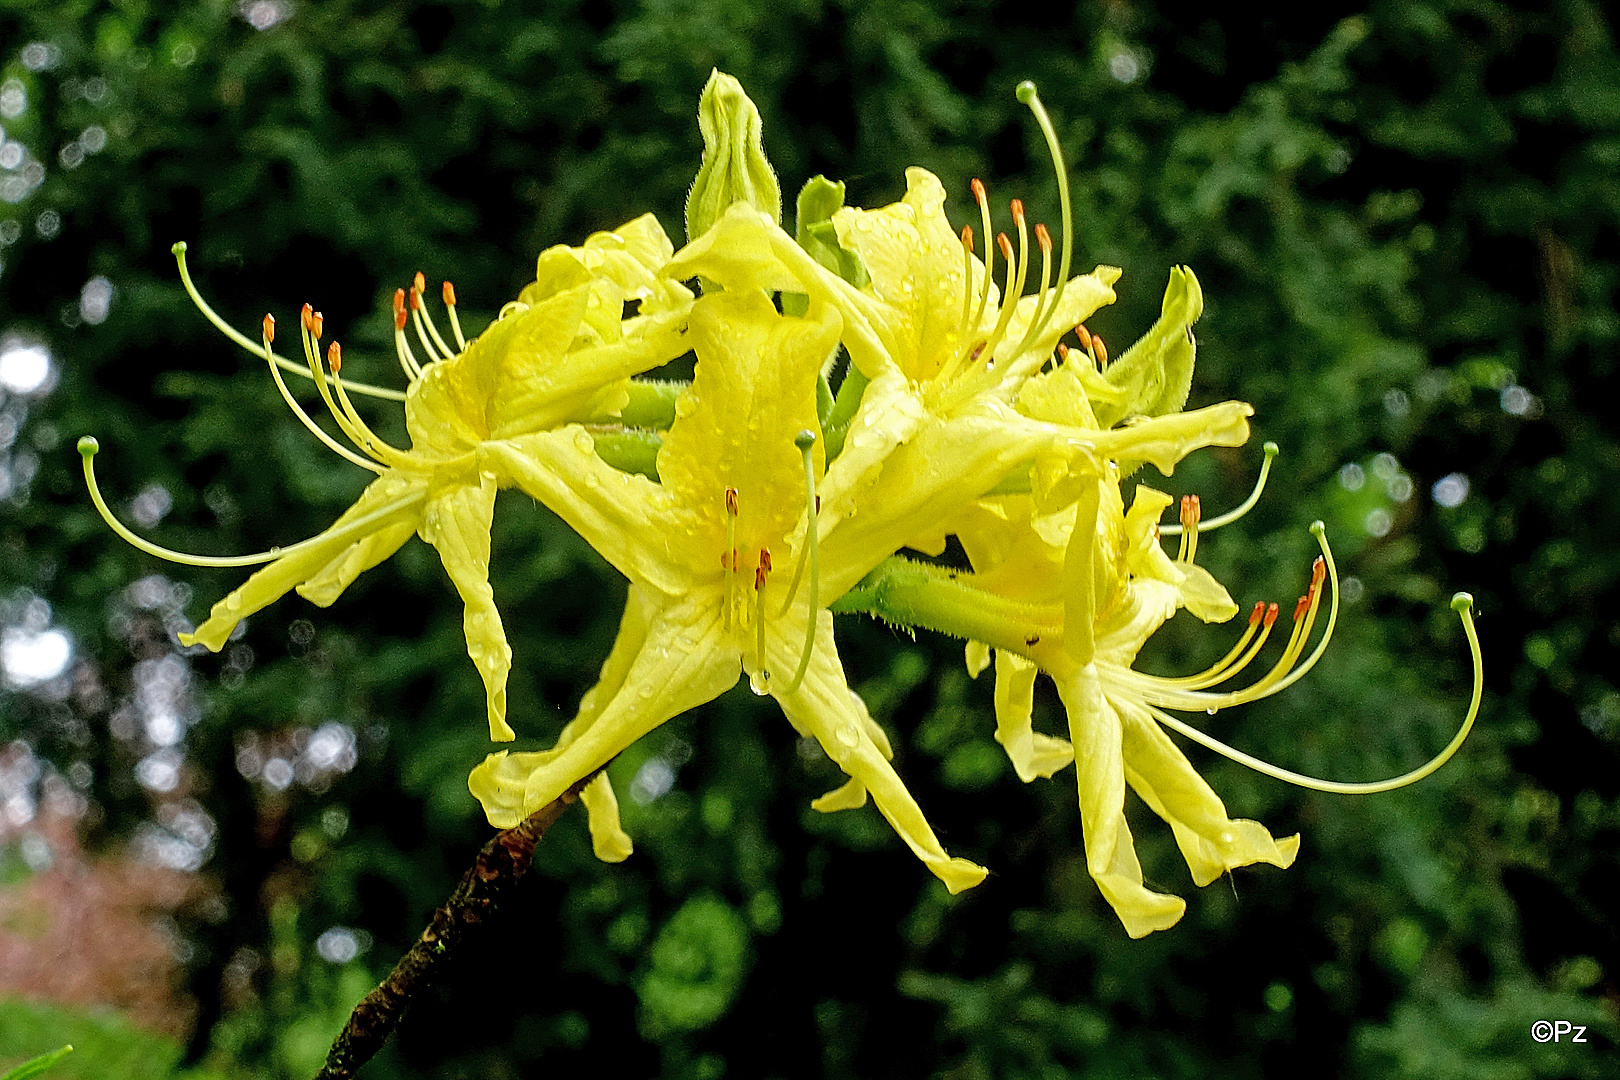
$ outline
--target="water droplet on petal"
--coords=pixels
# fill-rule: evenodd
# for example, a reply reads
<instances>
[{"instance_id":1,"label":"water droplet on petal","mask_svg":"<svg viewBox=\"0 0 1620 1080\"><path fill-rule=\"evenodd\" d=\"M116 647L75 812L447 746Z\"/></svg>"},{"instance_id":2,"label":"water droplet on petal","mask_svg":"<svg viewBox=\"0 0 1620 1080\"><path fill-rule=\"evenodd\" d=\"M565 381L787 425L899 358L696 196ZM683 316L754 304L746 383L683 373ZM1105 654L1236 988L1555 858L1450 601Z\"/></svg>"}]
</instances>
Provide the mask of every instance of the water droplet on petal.
<instances>
[{"instance_id":1,"label":"water droplet on petal","mask_svg":"<svg viewBox=\"0 0 1620 1080\"><path fill-rule=\"evenodd\" d=\"M855 748L859 743L859 734L855 727L852 723L846 723L838 727L835 731L835 737L839 743L849 748Z\"/></svg>"},{"instance_id":2,"label":"water droplet on petal","mask_svg":"<svg viewBox=\"0 0 1620 1080\"><path fill-rule=\"evenodd\" d=\"M770 692L770 677L768 672L762 671L749 672L749 685L753 693L759 696L767 696Z\"/></svg>"},{"instance_id":3,"label":"water droplet on petal","mask_svg":"<svg viewBox=\"0 0 1620 1080\"><path fill-rule=\"evenodd\" d=\"M590 434L582 430L576 432L573 439L575 447L579 452L588 454L594 452L594 440Z\"/></svg>"}]
</instances>

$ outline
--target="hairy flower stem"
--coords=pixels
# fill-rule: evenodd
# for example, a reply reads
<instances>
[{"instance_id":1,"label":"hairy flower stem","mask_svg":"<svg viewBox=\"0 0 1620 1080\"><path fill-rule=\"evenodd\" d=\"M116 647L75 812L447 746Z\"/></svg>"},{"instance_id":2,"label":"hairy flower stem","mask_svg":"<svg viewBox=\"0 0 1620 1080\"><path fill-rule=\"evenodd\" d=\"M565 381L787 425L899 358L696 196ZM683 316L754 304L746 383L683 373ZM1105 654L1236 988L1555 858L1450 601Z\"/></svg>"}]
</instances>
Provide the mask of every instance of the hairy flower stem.
<instances>
[{"instance_id":1,"label":"hairy flower stem","mask_svg":"<svg viewBox=\"0 0 1620 1080\"><path fill-rule=\"evenodd\" d=\"M374 1056L405 1014L415 996L429 989L462 942L482 925L498 916L502 904L530 868L536 843L578 797L582 789L602 770L598 768L572 785L563 794L515 826L500 832L485 845L446 903L435 911L429 926L383 982L356 1006L335 1042L315 1080L346 1080Z\"/></svg>"}]
</instances>

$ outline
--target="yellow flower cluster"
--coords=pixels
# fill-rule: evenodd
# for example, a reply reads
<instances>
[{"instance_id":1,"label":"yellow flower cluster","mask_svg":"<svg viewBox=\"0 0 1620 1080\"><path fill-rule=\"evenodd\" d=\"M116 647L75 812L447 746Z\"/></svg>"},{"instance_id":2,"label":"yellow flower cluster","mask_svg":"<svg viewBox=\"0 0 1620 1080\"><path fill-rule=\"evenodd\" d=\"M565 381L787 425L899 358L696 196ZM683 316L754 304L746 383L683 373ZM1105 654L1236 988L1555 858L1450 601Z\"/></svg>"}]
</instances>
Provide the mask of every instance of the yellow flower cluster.
<instances>
[{"instance_id":1,"label":"yellow flower cluster","mask_svg":"<svg viewBox=\"0 0 1620 1080\"><path fill-rule=\"evenodd\" d=\"M793 729L816 739L849 780L812 804L827 812L874 803L909 847L953 893L981 882L985 868L947 853L894 768L889 739L848 684L835 641L833 612L861 612L966 638L974 674L996 659L996 737L1025 781L1075 765L1090 871L1133 937L1173 924L1184 902L1146 889L1123 812L1127 784L1172 827L1197 884L1259 860L1287 867L1299 845L1228 813L1165 733L1169 709L1211 709L1283 689L1319 657L1338 605L1333 587L1327 631L1302 663L1333 563L1326 546L1281 660L1246 691L1212 692L1260 652L1277 612L1258 608L1237 648L1211 671L1182 679L1153 678L1131 667L1146 638L1181 607L1209 622L1237 613L1224 588L1194 562L1201 523L1195 503L1184 504L1178 557L1159 547L1167 496L1140 485L1127 511L1120 479L1145 462L1166 473L1198 447L1243 445L1251 407L1236 401L1184 412L1203 297L1191 270L1173 270L1159 322L1113 361L1082 323L1115 296L1116 267L1071 277L1068 227L1056 260L1051 236L1012 205L1016 239L992 234L988 197L974 182L984 244L948 224L940 181L912 168L902 201L873 211L843 206L843 187L815 179L800 194L797 236L780 227L780 195L760 145L758 115L735 81L716 73L703 97L706 160L688 206L689 242L678 251L650 215L539 257L536 278L480 337L464 341L448 283L444 292L454 347L427 314L422 280L396 297L396 351L410 386L403 396L409 449L380 440L356 408L337 347L320 356L321 318L306 308L299 330L304 365L277 356L269 317L256 344L223 324L184 280L206 315L267 363L289 405L324 442L378 477L329 531L288 549L213 564L266 563L183 640L219 649L242 619L293 589L322 606L415 534L435 547L464 605L468 653L486 684L491 738L511 741L504 689L512 658L489 587L490 526L496 489L515 486L548 506L630 581L620 632L597 682L550 751L493 753L472 771L469 785L495 827L513 826L666 720L726 692L746 673L754 692L776 698ZM606 773L584 792L597 854L620 860L631 850ZM1070 720L1067 740L1033 731L1030 694L1038 671L1055 680ZM282 368L309 377L346 446L307 417L282 379ZM972 565L950 571L898 555L903 548L936 553L955 535ZM637 378L691 351L697 358L692 382L676 386ZM136 538L106 511L91 470L94 440L81 442L91 493L116 530L155 555L185 558ZM1067 190L1055 137L1032 87L1020 87L1054 150L1067 222ZM835 396L828 381L844 354L849 364Z\"/></svg>"}]
</instances>

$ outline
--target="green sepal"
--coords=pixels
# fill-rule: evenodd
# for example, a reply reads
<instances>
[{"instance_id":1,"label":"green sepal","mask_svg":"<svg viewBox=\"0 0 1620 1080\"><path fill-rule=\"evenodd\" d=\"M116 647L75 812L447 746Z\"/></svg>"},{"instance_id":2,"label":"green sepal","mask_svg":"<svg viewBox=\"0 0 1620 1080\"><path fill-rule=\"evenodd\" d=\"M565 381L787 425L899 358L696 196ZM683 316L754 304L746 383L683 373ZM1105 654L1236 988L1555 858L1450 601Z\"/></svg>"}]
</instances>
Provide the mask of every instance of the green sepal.
<instances>
[{"instance_id":1,"label":"green sepal","mask_svg":"<svg viewBox=\"0 0 1620 1080\"><path fill-rule=\"evenodd\" d=\"M590 432L597 456L609 465L623 472L643 475L655 481L660 480L656 462L662 443L662 434L657 431L638 429L613 429Z\"/></svg>"},{"instance_id":2,"label":"green sepal","mask_svg":"<svg viewBox=\"0 0 1620 1080\"><path fill-rule=\"evenodd\" d=\"M826 459L829 463L840 455L851 423L860 405L866 387L870 380L851 363L847 367L845 376L827 414L822 422Z\"/></svg>"},{"instance_id":3,"label":"green sepal","mask_svg":"<svg viewBox=\"0 0 1620 1080\"><path fill-rule=\"evenodd\" d=\"M1120 393L1115 401L1102 401L1100 395L1091 402L1100 426L1110 428L1130 416L1161 416L1180 411L1188 398L1197 346L1191 328L1204 309L1200 285L1189 267L1173 267L1162 304L1162 314L1146 334L1102 371L1102 379Z\"/></svg>"},{"instance_id":4,"label":"green sepal","mask_svg":"<svg viewBox=\"0 0 1620 1080\"><path fill-rule=\"evenodd\" d=\"M667 430L673 422L675 415L675 401L690 386L689 382L677 380L632 379L628 385L629 397L617 418L625 427Z\"/></svg>"},{"instance_id":5,"label":"green sepal","mask_svg":"<svg viewBox=\"0 0 1620 1080\"><path fill-rule=\"evenodd\" d=\"M831 218L844 206L845 186L843 182L833 182L819 175L809 179L801 189L796 201L796 242L822 266L856 288L861 288L870 282L870 276L858 254L841 246Z\"/></svg>"}]
</instances>

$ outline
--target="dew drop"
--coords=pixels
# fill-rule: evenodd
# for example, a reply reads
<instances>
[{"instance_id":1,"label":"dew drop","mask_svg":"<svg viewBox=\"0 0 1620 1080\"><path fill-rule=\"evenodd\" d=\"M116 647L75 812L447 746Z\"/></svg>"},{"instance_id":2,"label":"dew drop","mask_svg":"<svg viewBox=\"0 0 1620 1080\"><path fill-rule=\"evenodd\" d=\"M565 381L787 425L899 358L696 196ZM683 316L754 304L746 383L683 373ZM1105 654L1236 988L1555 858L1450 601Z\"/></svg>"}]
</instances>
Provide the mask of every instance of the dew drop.
<instances>
[{"instance_id":1,"label":"dew drop","mask_svg":"<svg viewBox=\"0 0 1620 1080\"><path fill-rule=\"evenodd\" d=\"M584 431L577 431L574 436L573 440L576 448L579 452L588 454L595 452L594 440L590 434Z\"/></svg>"},{"instance_id":2,"label":"dew drop","mask_svg":"<svg viewBox=\"0 0 1620 1080\"><path fill-rule=\"evenodd\" d=\"M853 724L845 724L838 727L835 731L835 737L839 743L849 748L855 748L859 743L859 734Z\"/></svg>"},{"instance_id":3,"label":"dew drop","mask_svg":"<svg viewBox=\"0 0 1620 1080\"><path fill-rule=\"evenodd\" d=\"M1206 713L1211 716L1216 715L1218 711L1217 707L1210 707L1206 709Z\"/></svg>"},{"instance_id":4,"label":"dew drop","mask_svg":"<svg viewBox=\"0 0 1620 1080\"><path fill-rule=\"evenodd\" d=\"M767 696L770 692L770 677L768 672L762 671L749 672L749 683L751 691L758 696Z\"/></svg>"}]
</instances>

